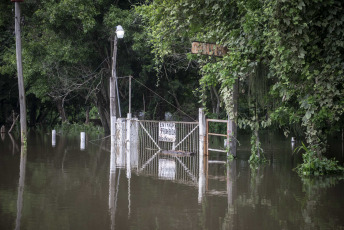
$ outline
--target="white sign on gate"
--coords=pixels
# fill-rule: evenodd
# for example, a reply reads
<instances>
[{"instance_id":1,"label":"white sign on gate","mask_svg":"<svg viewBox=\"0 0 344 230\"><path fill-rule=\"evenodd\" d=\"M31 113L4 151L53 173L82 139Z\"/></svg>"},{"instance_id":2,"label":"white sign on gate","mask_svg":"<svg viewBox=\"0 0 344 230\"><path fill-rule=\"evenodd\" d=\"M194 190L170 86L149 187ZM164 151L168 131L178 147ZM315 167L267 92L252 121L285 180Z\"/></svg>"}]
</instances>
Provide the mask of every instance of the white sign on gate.
<instances>
[{"instance_id":1,"label":"white sign on gate","mask_svg":"<svg viewBox=\"0 0 344 230\"><path fill-rule=\"evenodd\" d=\"M175 142L176 140L176 132L175 123L169 122L159 122L159 141L170 142Z\"/></svg>"}]
</instances>

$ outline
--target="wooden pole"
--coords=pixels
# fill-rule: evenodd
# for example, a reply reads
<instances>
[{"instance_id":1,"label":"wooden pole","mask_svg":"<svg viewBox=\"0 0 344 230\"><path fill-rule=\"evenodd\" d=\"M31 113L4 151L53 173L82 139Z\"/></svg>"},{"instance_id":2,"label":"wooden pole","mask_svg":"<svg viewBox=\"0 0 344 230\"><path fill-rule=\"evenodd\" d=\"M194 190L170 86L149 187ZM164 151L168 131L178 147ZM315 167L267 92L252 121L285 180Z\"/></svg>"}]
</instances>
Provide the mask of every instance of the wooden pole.
<instances>
[{"instance_id":1,"label":"wooden pole","mask_svg":"<svg viewBox=\"0 0 344 230\"><path fill-rule=\"evenodd\" d=\"M118 116L119 114L119 118L121 118L121 112L120 99L119 94L118 83L117 74L115 79L116 83L115 81L116 87L116 91L117 101L117 105L119 113Z\"/></svg>"},{"instance_id":2,"label":"wooden pole","mask_svg":"<svg viewBox=\"0 0 344 230\"><path fill-rule=\"evenodd\" d=\"M111 155L114 151L115 149L115 145L116 125L116 65L117 45L117 39L116 35L114 39L113 56L112 71L112 75L110 78L110 123L111 143Z\"/></svg>"},{"instance_id":3,"label":"wooden pole","mask_svg":"<svg viewBox=\"0 0 344 230\"><path fill-rule=\"evenodd\" d=\"M21 44L20 15L20 4L19 2L15 2L15 24L16 46L16 59L17 63L18 83L19 96L20 110L20 114L21 136L21 142L22 144L26 143L27 130L26 111L25 91L24 86L22 67L22 59Z\"/></svg>"}]
</instances>

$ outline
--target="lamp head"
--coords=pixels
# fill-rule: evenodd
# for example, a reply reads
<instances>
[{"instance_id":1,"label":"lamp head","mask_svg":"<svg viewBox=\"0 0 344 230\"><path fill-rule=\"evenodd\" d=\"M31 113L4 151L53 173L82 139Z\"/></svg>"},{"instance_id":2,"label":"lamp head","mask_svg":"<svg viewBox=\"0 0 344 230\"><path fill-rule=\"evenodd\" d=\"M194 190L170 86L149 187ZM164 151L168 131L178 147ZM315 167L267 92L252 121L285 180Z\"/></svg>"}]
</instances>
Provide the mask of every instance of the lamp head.
<instances>
[{"instance_id":1,"label":"lamp head","mask_svg":"<svg viewBox=\"0 0 344 230\"><path fill-rule=\"evenodd\" d=\"M116 32L117 38L123 38L124 36L124 31L121 25L118 25L116 28Z\"/></svg>"}]
</instances>

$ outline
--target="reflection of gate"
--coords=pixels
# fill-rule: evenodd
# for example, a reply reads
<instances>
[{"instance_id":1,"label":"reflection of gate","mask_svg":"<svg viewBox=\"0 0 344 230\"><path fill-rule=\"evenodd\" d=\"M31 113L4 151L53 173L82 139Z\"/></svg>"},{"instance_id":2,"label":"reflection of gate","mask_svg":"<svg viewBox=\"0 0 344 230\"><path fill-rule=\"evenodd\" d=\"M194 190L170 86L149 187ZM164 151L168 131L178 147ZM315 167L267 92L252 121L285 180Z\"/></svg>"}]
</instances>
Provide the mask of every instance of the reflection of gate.
<instances>
[{"instance_id":1,"label":"reflection of gate","mask_svg":"<svg viewBox=\"0 0 344 230\"><path fill-rule=\"evenodd\" d=\"M198 153L199 147L199 122L181 122L163 121L161 122L157 121L153 121L139 120L139 134L140 150L169 150L184 151L189 152ZM174 133L167 137L171 137L174 134L174 138L161 137L162 125L172 127L173 127L172 131Z\"/></svg>"},{"instance_id":2,"label":"reflection of gate","mask_svg":"<svg viewBox=\"0 0 344 230\"><path fill-rule=\"evenodd\" d=\"M196 157L187 156L183 157L171 155L164 155L160 154L159 155L160 151L151 151L147 150L139 153L139 158L137 170L137 174L142 174L154 176L157 176L161 179L168 180L172 180L184 183L193 184L197 184L199 175L198 158Z\"/></svg>"}]
</instances>

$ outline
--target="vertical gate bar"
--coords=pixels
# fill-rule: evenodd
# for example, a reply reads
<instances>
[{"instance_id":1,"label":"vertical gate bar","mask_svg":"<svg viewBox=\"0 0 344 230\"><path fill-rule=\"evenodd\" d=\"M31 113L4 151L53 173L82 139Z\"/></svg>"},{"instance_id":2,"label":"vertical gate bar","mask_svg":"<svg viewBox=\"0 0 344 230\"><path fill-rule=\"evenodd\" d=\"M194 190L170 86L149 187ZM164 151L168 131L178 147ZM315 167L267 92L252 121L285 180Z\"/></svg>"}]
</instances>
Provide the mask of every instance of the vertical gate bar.
<instances>
[{"instance_id":1,"label":"vertical gate bar","mask_svg":"<svg viewBox=\"0 0 344 230\"><path fill-rule=\"evenodd\" d=\"M155 141L154 135L155 137L155 134L152 126L152 122L150 122L150 133L153 133L153 138ZM151 149L153 147L151 142Z\"/></svg>"},{"instance_id":2,"label":"vertical gate bar","mask_svg":"<svg viewBox=\"0 0 344 230\"><path fill-rule=\"evenodd\" d=\"M188 139L190 140L188 140L189 142L189 150L187 151L191 152L192 150L192 139L190 139L191 137L191 135ZM191 132L191 124L188 125L189 132L187 133Z\"/></svg>"}]
</instances>

